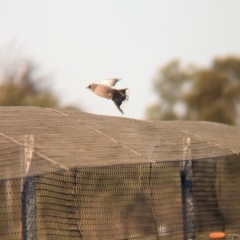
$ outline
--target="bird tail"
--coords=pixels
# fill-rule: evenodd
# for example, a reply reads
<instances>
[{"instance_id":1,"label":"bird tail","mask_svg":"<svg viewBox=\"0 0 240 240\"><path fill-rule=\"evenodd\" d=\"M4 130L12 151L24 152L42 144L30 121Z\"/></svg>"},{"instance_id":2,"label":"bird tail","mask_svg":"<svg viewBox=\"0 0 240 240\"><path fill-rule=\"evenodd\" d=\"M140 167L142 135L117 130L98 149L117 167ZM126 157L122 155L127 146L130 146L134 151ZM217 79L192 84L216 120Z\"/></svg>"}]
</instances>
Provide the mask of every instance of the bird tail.
<instances>
[{"instance_id":1,"label":"bird tail","mask_svg":"<svg viewBox=\"0 0 240 240\"><path fill-rule=\"evenodd\" d=\"M122 89L118 90L120 92L122 96L124 101L129 99L129 90L127 87L126 89Z\"/></svg>"},{"instance_id":2,"label":"bird tail","mask_svg":"<svg viewBox=\"0 0 240 240\"><path fill-rule=\"evenodd\" d=\"M114 103L121 113L124 114L122 110L123 107L126 102L129 98L129 90L127 87L126 89L122 89L118 90L117 89L114 91L112 99Z\"/></svg>"}]
</instances>

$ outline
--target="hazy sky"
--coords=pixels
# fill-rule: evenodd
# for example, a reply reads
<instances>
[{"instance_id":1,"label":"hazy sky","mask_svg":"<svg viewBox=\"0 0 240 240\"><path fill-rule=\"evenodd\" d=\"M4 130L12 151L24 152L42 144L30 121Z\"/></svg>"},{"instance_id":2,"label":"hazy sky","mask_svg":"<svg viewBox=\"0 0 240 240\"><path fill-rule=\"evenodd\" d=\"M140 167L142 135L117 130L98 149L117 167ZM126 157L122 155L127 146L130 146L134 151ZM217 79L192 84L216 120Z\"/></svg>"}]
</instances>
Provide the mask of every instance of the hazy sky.
<instances>
[{"instance_id":1,"label":"hazy sky","mask_svg":"<svg viewBox=\"0 0 240 240\"><path fill-rule=\"evenodd\" d=\"M0 51L13 42L19 47L23 56L31 58L40 65L43 72L51 72L53 77L52 86L64 104L73 104L82 108L87 112L99 114L120 116L121 114L110 100L103 99L96 96L85 87L92 82L98 82L106 78L117 77L123 78L116 87L130 87L130 98L124 109L125 117L139 118L143 120L146 107L154 101L155 97L152 87L152 79L157 69L173 59L178 57L185 64L192 62L201 66L209 64L213 58L217 56L240 55L240 0L121 0L4 0L0 0Z\"/></svg>"}]
</instances>

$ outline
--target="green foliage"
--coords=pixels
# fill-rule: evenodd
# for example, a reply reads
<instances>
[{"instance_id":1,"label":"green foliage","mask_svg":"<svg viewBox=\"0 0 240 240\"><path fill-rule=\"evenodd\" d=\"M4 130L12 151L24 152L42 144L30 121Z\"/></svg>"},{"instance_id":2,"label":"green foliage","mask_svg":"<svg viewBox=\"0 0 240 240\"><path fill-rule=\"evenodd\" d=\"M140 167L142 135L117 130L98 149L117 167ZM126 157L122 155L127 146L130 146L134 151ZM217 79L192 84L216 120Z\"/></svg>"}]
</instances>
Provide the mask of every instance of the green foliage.
<instances>
[{"instance_id":1,"label":"green foliage","mask_svg":"<svg viewBox=\"0 0 240 240\"><path fill-rule=\"evenodd\" d=\"M184 68L181 67L180 62L176 60L169 63L164 68L160 69L157 76L154 80L154 90L158 93L159 101L147 109L147 118L157 120L174 120L178 119L185 120L198 120L218 122L234 125L240 123L240 110L238 106L240 99L240 59L233 57L228 58L220 59L215 59L209 68L205 69L198 68L191 66Z\"/></svg>"},{"instance_id":2,"label":"green foliage","mask_svg":"<svg viewBox=\"0 0 240 240\"><path fill-rule=\"evenodd\" d=\"M37 67L33 63L29 61L20 61L16 63L12 62L8 63L5 68L0 69L1 73L0 92L0 106L30 106L53 107L58 107L58 101L56 97L50 90L43 86L48 77L39 75Z\"/></svg>"},{"instance_id":3,"label":"green foliage","mask_svg":"<svg viewBox=\"0 0 240 240\"><path fill-rule=\"evenodd\" d=\"M174 60L166 65L165 67L159 70L156 77L153 82L154 88L159 97L160 101L153 105L148 108L147 113L148 118L156 120L160 119L163 120L170 120L179 119L175 110L176 103L181 101L181 96L185 86L185 83L189 80L188 72L184 70L181 70L180 66L180 62L178 60Z\"/></svg>"}]
</instances>

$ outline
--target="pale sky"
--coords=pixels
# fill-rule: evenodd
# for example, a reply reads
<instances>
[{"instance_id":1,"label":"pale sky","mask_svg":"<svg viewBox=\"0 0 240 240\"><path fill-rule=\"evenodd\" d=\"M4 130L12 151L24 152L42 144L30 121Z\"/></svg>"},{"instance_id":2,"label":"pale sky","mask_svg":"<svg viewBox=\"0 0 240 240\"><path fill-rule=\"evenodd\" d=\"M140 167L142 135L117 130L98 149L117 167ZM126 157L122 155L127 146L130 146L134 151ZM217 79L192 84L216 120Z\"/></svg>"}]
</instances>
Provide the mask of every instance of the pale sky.
<instances>
[{"instance_id":1,"label":"pale sky","mask_svg":"<svg viewBox=\"0 0 240 240\"><path fill-rule=\"evenodd\" d=\"M89 83L98 82L107 78L122 78L116 87L130 87L130 97L128 103L124 106L125 117L144 119L146 107L155 101L156 97L152 88L152 79L158 68L163 66L171 60L178 58L185 64L194 63L200 66L207 66L215 56L224 57L230 55L240 56L240 0L234 0L85 0L0 0L0 50L5 48L13 42L20 48L22 55L35 61L41 68L42 72L50 72L52 76L52 88L60 98L62 103L78 106L87 112L104 115L121 116L121 114L111 101L98 97L86 88Z\"/></svg>"}]
</instances>

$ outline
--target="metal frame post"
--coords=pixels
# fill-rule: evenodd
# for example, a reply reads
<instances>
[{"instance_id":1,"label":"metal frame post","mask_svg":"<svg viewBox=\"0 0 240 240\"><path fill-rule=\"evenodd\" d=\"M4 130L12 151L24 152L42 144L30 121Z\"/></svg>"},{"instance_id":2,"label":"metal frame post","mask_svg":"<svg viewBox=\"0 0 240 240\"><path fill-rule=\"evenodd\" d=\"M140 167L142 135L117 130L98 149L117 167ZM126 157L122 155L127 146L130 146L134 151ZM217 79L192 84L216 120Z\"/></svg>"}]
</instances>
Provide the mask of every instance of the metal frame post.
<instances>
[{"instance_id":1,"label":"metal frame post","mask_svg":"<svg viewBox=\"0 0 240 240\"><path fill-rule=\"evenodd\" d=\"M181 179L182 201L183 222L184 234L183 232L184 238L184 240L188 240L196 238L195 237L195 233L194 214L193 193L192 187L193 183L193 173L191 155L191 138L189 137L185 139L183 153L183 159L184 159L182 163L180 175Z\"/></svg>"},{"instance_id":2,"label":"metal frame post","mask_svg":"<svg viewBox=\"0 0 240 240\"><path fill-rule=\"evenodd\" d=\"M22 169L24 172L26 177L27 178L23 179L21 189L22 187L22 222L23 220L22 228L22 232L23 240L36 240L37 237L36 234L36 192L35 188L36 184L35 177L27 177L30 167L33 155L34 137L32 134L30 135L24 135L24 142L20 159L22 165Z\"/></svg>"}]
</instances>

